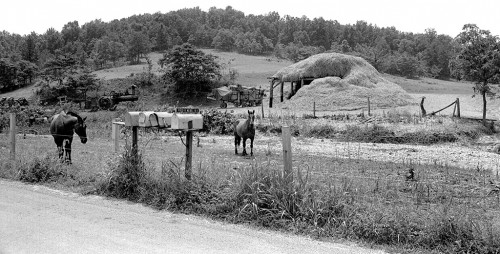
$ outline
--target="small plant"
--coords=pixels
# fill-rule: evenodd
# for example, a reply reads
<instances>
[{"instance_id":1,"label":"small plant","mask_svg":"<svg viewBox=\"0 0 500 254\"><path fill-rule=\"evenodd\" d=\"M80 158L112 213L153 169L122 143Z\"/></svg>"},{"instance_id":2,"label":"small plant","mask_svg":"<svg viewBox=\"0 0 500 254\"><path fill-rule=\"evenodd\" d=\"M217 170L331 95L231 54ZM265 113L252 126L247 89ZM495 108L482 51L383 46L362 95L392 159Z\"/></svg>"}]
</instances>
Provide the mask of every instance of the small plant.
<instances>
[{"instance_id":1,"label":"small plant","mask_svg":"<svg viewBox=\"0 0 500 254\"><path fill-rule=\"evenodd\" d=\"M66 177L67 173L67 166L62 164L53 156L46 155L46 156L42 158L36 157L30 162L21 165L18 172L18 179L25 182L35 183L56 181L60 178Z\"/></svg>"},{"instance_id":2,"label":"small plant","mask_svg":"<svg viewBox=\"0 0 500 254\"><path fill-rule=\"evenodd\" d=\"M112 165L109 174L106 178L106 181L101 182L99 188L101 192L110 196L121 198L127 198L135 201L139 196L139 187L146 172L145 165L143 161L142 156L140 153L130 146L125 146L125 150L116 165Z\"/></svg>"}]
</instances>

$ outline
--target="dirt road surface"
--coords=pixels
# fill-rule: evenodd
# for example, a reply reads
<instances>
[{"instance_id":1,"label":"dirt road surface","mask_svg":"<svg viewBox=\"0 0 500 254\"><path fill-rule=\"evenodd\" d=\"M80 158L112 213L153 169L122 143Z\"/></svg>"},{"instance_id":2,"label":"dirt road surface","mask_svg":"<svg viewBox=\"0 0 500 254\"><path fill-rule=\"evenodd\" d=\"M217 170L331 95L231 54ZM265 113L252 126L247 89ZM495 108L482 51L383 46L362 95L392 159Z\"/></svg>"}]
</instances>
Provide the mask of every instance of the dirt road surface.
<instances>
[{"instance_id":1,"label":"dirt road surface","mask_svg":"<svg viewBox=\"0 0 500 254\"><path fill-rule=\"evenodd\" d=\"M315 241L307 238L254 229L239 225L229 225L194 216L175 214L164 211L159 211L137 204L94 196L84 196L40 186L0 180L0 254L21 253L384 253L381 251L368 249L350 245Z\"/></svg>"}]
</instances>

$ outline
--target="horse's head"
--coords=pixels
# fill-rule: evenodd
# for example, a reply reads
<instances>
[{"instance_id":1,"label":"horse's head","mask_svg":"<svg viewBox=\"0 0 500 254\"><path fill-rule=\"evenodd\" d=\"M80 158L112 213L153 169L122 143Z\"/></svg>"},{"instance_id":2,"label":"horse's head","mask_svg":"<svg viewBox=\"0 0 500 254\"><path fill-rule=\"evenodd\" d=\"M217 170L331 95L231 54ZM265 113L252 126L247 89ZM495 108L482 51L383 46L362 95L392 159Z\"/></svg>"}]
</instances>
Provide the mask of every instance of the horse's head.
<instances>
[{"instance_id":1,"label":"horse's head","mask_svg":"<svg viewBox=\"0 0 500 254\"><path fill-rule=\"evenodd\" d=\"M248 112L248 123L251 128L255 127L254 126L255 118L255 110L250 111L249 109Z\"/></svg>"},{"instance_id":2,"label":"horse's head","mask_svg":"<svg viewBox=\"0 0 500 254\"><path fill-rule=\"evenodd\" d=\"M78 119L74 127L75 132L80 138L82 143L84 144L87 142L86 127L87 127L85 123L86 117L83 118L78 115L74 114L74 116L78 118Z\"/></svg>"}]
</instances>

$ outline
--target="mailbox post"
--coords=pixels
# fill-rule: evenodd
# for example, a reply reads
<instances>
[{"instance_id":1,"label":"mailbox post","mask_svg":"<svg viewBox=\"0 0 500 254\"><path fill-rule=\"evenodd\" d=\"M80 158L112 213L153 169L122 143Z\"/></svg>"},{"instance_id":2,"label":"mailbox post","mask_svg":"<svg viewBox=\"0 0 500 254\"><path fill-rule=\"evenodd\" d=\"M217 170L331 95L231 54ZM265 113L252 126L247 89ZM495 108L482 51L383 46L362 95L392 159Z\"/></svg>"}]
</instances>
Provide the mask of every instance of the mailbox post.
<instances>
[{"instance_id":1,"label":"mailbox post","mask_svg":"<svg viewBox=\"0 0 500 254\"><path fill-rule=\"evenodd\" d=\"M163 112L154 112L150 111L144 112L129 112L125 114L125 126L132 128L132 153L137 156L138 148L138 128L141 127L145 128L152 127L164 128L168 130L186 132L186 140L185 144L186 148L186 153L185 176L187 180L191 180L192 176L192 160L193 138L193 131L200 130L203 128L203 116L200 114L199 109L193 108L178 108L175 113Z\"/></svg>"}]
</instances>

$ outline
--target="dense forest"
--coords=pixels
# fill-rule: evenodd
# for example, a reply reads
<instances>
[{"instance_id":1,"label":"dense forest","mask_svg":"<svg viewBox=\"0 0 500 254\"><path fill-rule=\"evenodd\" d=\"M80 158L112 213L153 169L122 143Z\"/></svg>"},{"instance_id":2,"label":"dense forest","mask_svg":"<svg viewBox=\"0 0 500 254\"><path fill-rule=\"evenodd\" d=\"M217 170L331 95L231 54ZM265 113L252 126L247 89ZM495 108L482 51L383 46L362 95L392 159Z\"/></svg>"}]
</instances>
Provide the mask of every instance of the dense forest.
<instances>
[{"instance_id":1,"label":"dense forest","mask_svg":"<svg viewBox=\"0 0 500 254\"><path fill-rule=\"evenodd\" d=\"M457 44L453 38L447 35L437 34L434 29L428 29L423 33L416 34L399 31L394 27L383 28L361 21L351 24L343 25L334 20L327 20L320 18L281 16L276 12L271 12L265 15L247 15L229 6L224 9L212 7L206 12L197 7L162 13L136 15L126 18L104 22L98 19L81 25L76 21L67 22L60 31L50 27L44 34L31 33L26 35L12 34L6 31L0 32L0 89L4 90L30 84L35 77L43 77L55 80L66 72L73 72L77 66L92 70L111 67L121 62L138 63L143 55L152 51L166 51L177 45L188 43L200 48L213 48L224 51L236 51L244 54L261 55L273 55L277 57L298 61L321 52L339 52L361 56L381 72L404 76L412 78L422 76L446 79L455 77L449 66L450 61L457 52Z\"/></svg>"}]
</instances>

